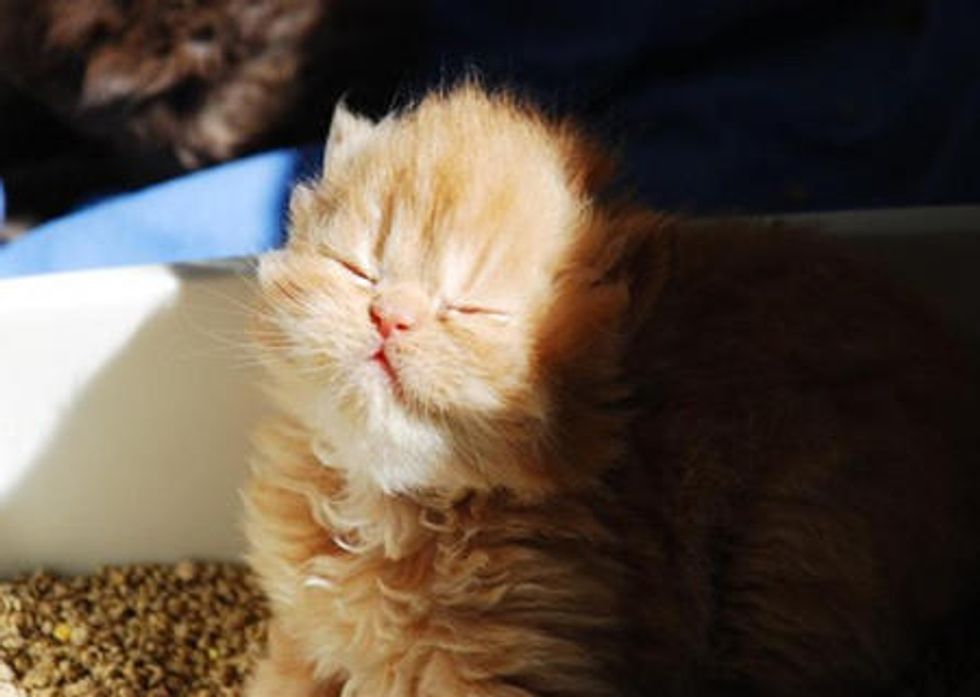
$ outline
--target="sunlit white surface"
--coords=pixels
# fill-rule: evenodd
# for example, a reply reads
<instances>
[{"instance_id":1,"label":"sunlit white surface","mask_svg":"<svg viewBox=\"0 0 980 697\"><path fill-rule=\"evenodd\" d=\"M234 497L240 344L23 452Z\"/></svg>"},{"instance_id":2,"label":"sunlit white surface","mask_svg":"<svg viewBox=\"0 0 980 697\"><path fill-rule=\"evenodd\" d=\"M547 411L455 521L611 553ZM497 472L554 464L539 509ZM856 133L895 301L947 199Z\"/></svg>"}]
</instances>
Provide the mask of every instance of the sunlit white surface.
<instances>
[{"instance_id":1,"label":"sunlit white surface","mask_svg":"<svg viewBox=\"0 0 980 697\"><path fill-rule=\"evenodd\" d=\"M245 471L249 433L256 411L255 378L243 333L247 285L239 270L207 270L171 267L144 267L50 275L0 281L0 575L42 566L76 570L98 563L177 558L185 556L234 557L242 546L237 527L237 491Z\"/></svg>"},{"instance_id":2,"label":"sunlit white surface","mask_svg":"<svg viewBox=\"0 0 980 697\"><path fill-rule=\"evenodd\" d=\"M116 273L83 273L30 277L0 282L0 383L4 392L0 404L0 452L4 456L0 466L0 523L4 501L15 493L15 486L26 473L77 394L92 377L118 353L153 314L173 301L178 291L178 278L166 267L127 269Z\"/></svg>"}]
</instances>

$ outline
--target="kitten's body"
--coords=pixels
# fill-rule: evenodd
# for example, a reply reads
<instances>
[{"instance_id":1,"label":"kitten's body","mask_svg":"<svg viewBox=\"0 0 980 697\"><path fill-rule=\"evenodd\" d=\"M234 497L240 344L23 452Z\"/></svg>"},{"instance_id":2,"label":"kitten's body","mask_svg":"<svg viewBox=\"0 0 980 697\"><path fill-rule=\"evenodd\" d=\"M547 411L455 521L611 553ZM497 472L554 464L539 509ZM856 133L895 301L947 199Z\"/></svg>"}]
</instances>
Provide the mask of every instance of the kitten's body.
<instances>
[{"instance_id":1,"label":"kitten's body","mask_svg":"<svg viewBox=\"0 0 980 697\"><path fill-rule=\"evenodd\" d=\"M725 224L695 226L600 200L609 165L565 127L551 125L508 101L465 87L375 126L340 111L332 132L323 184L297 193L290 247L262 261L263 315L257 332L268 353L281 417L264 430L248 500L252 560L274 604L270 652L251 684L250 695L543 695L710 694L743 688L754 694L866 694L898 685L920 645L964 598L972 585L976 536L971 508L976 439L968 422L971 387L955 350L932 322L891 290L806 234Z\"/></svg>"}]
</instances>

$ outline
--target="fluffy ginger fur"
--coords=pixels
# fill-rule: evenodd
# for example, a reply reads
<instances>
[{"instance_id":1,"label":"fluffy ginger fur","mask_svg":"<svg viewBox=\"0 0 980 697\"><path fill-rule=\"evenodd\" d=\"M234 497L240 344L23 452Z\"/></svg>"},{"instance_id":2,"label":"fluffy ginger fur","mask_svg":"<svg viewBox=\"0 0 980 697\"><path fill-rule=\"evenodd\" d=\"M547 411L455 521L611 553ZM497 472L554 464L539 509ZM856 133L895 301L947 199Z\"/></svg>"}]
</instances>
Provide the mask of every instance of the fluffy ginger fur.
<instances>
[{"instance_id":1,"label":"fluffy ginger fur","mask_svg":"<svg viewBox=\"0 0 980 697\"><path fill-rule=\"evenodd\" d=\"M343 695L347 697L711 694L869 694L899 685L921 644L963 598L976 550L965 467L976 464L965 369L935 323L900 295L809 235L800 232L677 221L619 201L609 194L612 162L567 124L553 123L515 100L465 84L374 124L339 107L332 126L322 179L296 189L289 245L262 259L256 337L266 359L279 416L263 428L246 499L250 558L273 605L268 653L247 688L249 697ZM383 341L379 315L399 320Z\"/></svg>"}]
</instances>

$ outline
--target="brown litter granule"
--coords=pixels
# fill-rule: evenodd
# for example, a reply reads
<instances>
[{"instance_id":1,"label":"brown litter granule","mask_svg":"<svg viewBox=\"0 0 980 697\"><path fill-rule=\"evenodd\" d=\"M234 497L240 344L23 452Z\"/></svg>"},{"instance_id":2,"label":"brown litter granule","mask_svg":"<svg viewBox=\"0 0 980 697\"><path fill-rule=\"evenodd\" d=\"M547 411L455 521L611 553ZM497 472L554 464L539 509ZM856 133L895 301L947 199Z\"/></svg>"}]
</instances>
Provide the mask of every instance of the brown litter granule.
<instances>
[{"instance_id":1,"label":"brown litter granule","mask_svg":"<svg viewBox=\"0 0 980 697\"><path fill-rule=\"evenodd\" d=\"M175 565L146 564L103 568L93 575L69 577L39 572L0 584L0 697L195 697L237 695L264 642L267 607L248 569L238 564L183 561Z\"/></svg>"}]
</instances>

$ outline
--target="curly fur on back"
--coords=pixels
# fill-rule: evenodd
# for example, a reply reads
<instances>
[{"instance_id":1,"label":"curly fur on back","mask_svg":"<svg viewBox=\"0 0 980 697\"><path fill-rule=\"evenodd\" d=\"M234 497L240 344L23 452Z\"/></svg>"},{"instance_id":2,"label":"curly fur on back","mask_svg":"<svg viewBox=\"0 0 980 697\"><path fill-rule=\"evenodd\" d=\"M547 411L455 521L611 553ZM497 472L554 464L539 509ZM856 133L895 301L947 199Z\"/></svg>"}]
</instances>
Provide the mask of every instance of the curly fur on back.
<instances>
[{"instance_id":1,"label":"curly fur on back","mask_svg":"<svg viewBox=\"0 0 980 697\"><path fill-rule=\"evenodd\" d=\"M612 162L568 125L551 122L512 98L464 85L374 123L338 108L329 140L323 178L296 189L290 245L262 259L256 337L270 368L270 390L281 414L258 434L254 473L246 494L250 558L272 601L274 616L268 653L249 686L249 695L450 696L760 694L871 694L899 686L921 646L964 599L976 574L974 395L965 365L938 325L885 282L847 260L818 238L798 231L670 219L608 196Z\"/></svg>"}]
</instances>

